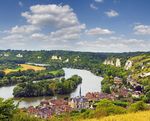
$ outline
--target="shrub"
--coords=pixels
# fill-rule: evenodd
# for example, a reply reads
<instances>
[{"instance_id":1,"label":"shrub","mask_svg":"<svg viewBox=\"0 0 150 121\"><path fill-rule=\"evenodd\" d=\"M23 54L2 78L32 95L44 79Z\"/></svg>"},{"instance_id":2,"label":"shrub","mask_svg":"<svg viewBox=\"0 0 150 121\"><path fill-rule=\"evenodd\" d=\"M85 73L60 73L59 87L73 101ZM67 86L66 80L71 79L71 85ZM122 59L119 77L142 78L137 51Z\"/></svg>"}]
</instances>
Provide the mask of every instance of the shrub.
<instances>
[{"instance_id":1,"label":"shrub","mask_svg":"<svg viewBox=\"0 0 150 121\"><path fill-rule=\"evenodd\" d=\"M118 106L125 107L127 107L129 103L127 102L125 102L117 100L118 101L114 101L113 103Z\"/></svg>"},{"instance_id":2,"label":"shrub","mask_svg":"<svg viewBox=\"0 0 150 121\"><path fill-rule=\"evenodd\" d=\"M147 107L146 103L142 102L144 101L138 101L138 102L131 104L131 105L128 110L130 111L128 112L135 112L145 110L147 109Z\"/></svg>"},{"instance_id":3,"label":"shrub","mask_svg":"<svg viewBox=\"0 0 150 121\"><path fill-rule=\"evenodd\" d=\"M105 100L101 100L97 105L95 113L96 117L100 116L100 117L109 115L114 114L119 114L126 113L126 109L122 107L115 105L112 101L104 99Z\"/></svg>"}]
</instances>

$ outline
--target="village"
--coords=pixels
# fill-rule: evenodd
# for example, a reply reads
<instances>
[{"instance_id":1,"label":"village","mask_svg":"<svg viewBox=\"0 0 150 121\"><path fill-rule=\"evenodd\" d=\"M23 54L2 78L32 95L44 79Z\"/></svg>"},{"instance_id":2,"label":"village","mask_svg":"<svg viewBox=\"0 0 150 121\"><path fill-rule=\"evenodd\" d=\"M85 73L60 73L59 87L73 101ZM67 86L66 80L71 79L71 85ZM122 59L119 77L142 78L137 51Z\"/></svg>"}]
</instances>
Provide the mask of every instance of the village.
<instances>
[{"instance_id":1,"label":"village","mask_svg":"<svg viewBox=\"0 0 150 121\"><path fill-rule=\"evenodd\" d=\"M128 86L128 87L123 85L123 81L121 78L117 77L114 78L114 84L110 87L111 89L111 94L109 94L101 92L89 92L84 96L82 96L82 90L80 86L79 96L67 99L53 99L45 100L41 101L39 105L35 107L33 106L31 106L23 110L26 110L29 115L32 115L36 117L43 118L50 118L54 115L60 115L68 112L75 111L80 111L83 109L89 109L94 110L95 108L94 103L95 105L95 102L105 99L112 100L112 101L119 100L123 99L129 101L133 102L133 98L139 98L142 93L142 86L139 84L138 84L136 80L134 80L129 76L127 79L127 84L131 86ZM132 89L130 88L129 87L132 87Z\"/></svg>"}]
</instances>

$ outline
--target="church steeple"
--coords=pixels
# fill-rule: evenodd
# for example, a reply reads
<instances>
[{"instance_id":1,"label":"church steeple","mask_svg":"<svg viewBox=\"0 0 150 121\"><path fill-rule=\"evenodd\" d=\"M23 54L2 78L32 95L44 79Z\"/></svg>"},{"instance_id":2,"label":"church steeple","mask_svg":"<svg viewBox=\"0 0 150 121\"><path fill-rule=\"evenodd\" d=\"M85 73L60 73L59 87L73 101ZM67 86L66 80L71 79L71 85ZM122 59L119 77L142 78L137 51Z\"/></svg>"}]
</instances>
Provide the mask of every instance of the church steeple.
<instances>
[{"instance_id":1,"label":"church steeple","mask_svg":"<svg viewBox=\"0 0 150 121\"><path fill-rule=\"evenodd\" d=\"M81 97L82 96L81 87L80 85L79 96Z\"/></svg>"}]
</instances>

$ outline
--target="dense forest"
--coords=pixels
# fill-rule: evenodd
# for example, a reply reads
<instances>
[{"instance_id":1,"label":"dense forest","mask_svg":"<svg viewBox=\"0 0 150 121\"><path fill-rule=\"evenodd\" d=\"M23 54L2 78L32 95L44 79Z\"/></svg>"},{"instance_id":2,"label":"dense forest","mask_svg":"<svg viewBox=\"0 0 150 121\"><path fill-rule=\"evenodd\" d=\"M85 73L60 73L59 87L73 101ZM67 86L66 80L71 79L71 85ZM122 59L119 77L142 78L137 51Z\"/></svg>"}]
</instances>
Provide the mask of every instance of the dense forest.
<instances>
[{"instance_id":1,"label":"dense forest","mask_svg":"<svg viewBox=\"0 0 150 121\"><path fill-rule=\"evenodd\" d=\"M18 83L21 83L31 81L37 81L46 79L50 79L58 77L61 77L65 75L64 72L64 70L62 69L53 71L46 70L40 71L28 70L20 71L20 70L15 72L11 72L7 74L5 74L2 70L0 73L0 86L7 86L14 85Z\"/></svg>"},{"instance_id":2,"label":"dense forest","mask_svg":"<svg viewBox=\"0 0 150 121\"><path fill-rule=\"evenodd\" d=\"M26 83L21 83L17 85L14 89L13 95L15 96L13 97L29 97L46 96L54 96L56 94L62 94L60 95L68 94L75 90L77 88L78 84L80 84L82 82L82 78L79 76L75 75L73 76L68 79L63 78L59 79L47 80L40 81L35 83L31 81L30 81Z\"/></svg>"}]
</instances>

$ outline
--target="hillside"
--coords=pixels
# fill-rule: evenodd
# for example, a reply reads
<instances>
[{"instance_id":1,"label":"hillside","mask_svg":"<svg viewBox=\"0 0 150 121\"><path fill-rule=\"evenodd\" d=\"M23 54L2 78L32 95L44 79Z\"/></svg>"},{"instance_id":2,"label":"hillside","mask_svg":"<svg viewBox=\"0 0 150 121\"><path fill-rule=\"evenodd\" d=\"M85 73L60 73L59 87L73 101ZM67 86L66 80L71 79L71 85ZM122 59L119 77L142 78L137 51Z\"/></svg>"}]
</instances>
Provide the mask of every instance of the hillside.
<instances>
[{"instance_id":1,"label":"hillside","mask_svg":"<svg viewBox=\"0 0 150 121\"><path fill-rule=\"evenodd\" d=\"M130 59L132 63L132 65L130 69L133 73L132 74L133 78L138 79L142 78L140 79L147 78L149 75L150 77L150 54L144 54L137 56L130 58Z\"/></svg>"},{"instance_id":2,"label":"hillside","mask_svg":"<svg viewBox=\"0 0 150 121\"><path fill-rule=\"evenodd\" d=\"M103 64L108 65L110 65L118 67L122 67L127 70L130 70L131 72L131 76L135 79L140 81L149 77L150 75L150 53L144 53L146 54L142 54L134 56L129 57L129 59L126 55L126 58L119 58L119 56L117 57L111 57L106 59L103 63Z\"/></svg>"},{"instance_id":3,"label":"hillside","mask_svg":"<svg viewBox=\"0 0 150 121\"><path fill-rule=\"evenodd\" d=\"M45 50L38 51L16 50L0 50L0 63L3 63L3 61L7 62L22 63L28 62L37 63L48 63L54 61L52 60L64 62L67 60L69 61L67 62L72 62L78 59L78 60L85 61L89 60L89 62L103 62L106 58L110 57L127 58L139 55L143 53L149 53L147 52L139 52L121 53L98 53L86 52L68 51L59 50L47 51L43 51Z\"/></svg>"},{"instance_id":4,"label":"hillside","mask_svg":"<svg viewBox=\"0 0 150 121\"><path fill-rule=\"evenodd\" d=\"M150 111L143 111L141 112L133 113L118 115L105 117L101 119L93 119L81 120L84 121L149 121L150 119Z\"/></svg>"},{"instance_id":5,"label":"hillside","mask_svg":"<svg viewBox=\"0 0 150 121\"><path fill-rule=\"evenodd\" d=\"M35 63L39 65L43 65L43 63L46 67L48 65L50 70L60 69L64 67L68 67L84 69L90 70L94 73L97 73L97 69L99 65L100 64L101 64L108 58L114 57L115 58L121 58L116 60L116 64L118 67L124 65L125 62L128 58L133 57L139 55L149 53L147 52L139 52L121 53L100 53L84 52L66 51L61 50L45 51L44 50L38 51L17 50L0 50L0 70L5 70L6 68L14 70L19 69L18 64L26 64L31 63L34 65Z\"/></svg>"}]
</instances>

